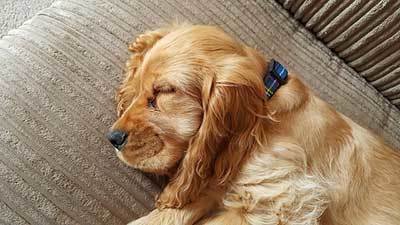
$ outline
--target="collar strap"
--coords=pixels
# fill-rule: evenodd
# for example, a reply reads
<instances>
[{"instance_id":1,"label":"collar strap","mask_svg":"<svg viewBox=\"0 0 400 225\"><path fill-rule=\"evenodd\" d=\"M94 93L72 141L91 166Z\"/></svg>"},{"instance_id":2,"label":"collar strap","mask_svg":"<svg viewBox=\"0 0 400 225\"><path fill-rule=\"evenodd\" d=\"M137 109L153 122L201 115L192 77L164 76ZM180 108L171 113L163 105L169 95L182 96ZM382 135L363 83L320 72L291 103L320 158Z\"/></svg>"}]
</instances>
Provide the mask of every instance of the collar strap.
<instances>
[{"instance_id":1,"label":"collar strap","mask_svg":"<svg viewBox=\"0 0 400 225\"><path fill-rule=\"evenodd\" d=\"M266 94L268 98L271 98L281 85L283 85L286 83L288 76L288 72L286 68L281 64L273 59L272 59L269 65L268 70L264 78L264 82Z\"/></svg>"}]
</instances>

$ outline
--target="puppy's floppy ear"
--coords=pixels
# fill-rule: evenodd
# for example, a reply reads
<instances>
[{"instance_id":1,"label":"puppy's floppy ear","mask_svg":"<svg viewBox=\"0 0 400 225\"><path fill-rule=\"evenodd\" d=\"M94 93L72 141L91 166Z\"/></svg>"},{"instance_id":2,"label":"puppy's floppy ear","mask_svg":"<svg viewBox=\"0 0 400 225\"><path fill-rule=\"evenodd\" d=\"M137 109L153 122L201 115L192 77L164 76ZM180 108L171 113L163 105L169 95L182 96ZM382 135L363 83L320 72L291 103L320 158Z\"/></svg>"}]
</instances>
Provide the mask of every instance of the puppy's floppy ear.
<instances>
[{"instance_id":1,"label":"puppy's floppy ear","mask_svg":"<svg viewBox=\"0 0 400 225\"><path fill-rule=\"evenodd\" d=\"M237 174L242 162L249 154L252 149L265 138L262 127L263 115L266 115L264 86L262 80L262 69L254 65L250 57L236 57L232 59L228 59L219 64L215 75L209 74L204 79L202 91L202 99L204 111L203 120L198 132L192 140L176 174L160 196L158 200L158 207L182 207L187 203L197 198L209 183L223 187Z\"/></svg>"},{"instance_id":2,"label":"puppy's floppy ear","mask_svg":"<svg viewBox=\"0 0 400 225\"><path fill-rule=\"evenodd\" d=\"M138 90L138 82L134 82L137 70L141 64L146 53L154 46L156 42L169 33L174 30L186 25L188 24L184 24L178 25L173 23L172 25L152 31L145 32L137 37L134 42L133 42L127 47L132 53L126 64L125 79L120 87L116 96L118 117L120 117L126 109L130 104L133 99L136 95Z\"/></svg>"}]
</instances>

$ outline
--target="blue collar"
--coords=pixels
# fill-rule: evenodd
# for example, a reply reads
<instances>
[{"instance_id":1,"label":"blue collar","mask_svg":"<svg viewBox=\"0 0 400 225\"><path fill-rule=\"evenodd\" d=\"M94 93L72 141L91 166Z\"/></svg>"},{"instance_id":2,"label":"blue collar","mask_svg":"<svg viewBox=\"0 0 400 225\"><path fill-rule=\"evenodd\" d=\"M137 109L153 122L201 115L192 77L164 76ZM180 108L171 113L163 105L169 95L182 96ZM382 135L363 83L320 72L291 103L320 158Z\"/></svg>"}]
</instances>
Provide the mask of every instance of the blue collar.
<instances>
[{"instance_id":1,"label":"blue collar","mask_svg":"<svg viewBox=\"0 0 400 225\"><path fill-rule=\"evenodd\" d=\"M268 70L264 78L264 82L266 94L268 98L271 98L281 85L283 85L286 83L288 76L288 72L286 68L281 64L273 59L272 59L269 65Z\"/></svg>"}]
</instances>

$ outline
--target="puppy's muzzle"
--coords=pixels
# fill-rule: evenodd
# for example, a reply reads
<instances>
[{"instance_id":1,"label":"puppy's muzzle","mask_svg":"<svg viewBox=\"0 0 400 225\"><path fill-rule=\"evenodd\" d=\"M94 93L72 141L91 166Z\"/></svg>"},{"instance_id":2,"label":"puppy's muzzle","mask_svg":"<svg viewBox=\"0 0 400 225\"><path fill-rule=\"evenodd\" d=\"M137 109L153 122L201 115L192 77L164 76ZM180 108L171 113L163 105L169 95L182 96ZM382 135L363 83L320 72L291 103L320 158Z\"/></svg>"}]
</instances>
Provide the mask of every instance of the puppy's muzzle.
<instances>
[{"instance_id":1,"label":"puppy's muzzle","mask_svg":"<svg viewBox=\"0 0 400 225\"><path fill-rule=\"evenodd\" d=\"M128 135L126 132L119 130L114 130L116 131L111 131L107 134L107 138L114 147L119 151L121 151L127 140Z\"/></svg>"}]
</instances>

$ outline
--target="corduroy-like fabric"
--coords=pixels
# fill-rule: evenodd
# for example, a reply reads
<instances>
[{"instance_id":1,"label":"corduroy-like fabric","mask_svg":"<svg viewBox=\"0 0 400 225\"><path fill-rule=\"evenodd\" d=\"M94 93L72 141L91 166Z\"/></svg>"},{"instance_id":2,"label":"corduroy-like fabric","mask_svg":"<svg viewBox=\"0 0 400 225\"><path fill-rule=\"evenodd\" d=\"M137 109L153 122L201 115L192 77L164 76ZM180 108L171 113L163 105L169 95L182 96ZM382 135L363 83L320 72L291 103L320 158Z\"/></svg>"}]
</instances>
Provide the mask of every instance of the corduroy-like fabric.
<instances>
[{"instance_id":1,"label":"corduroy-like fabric","mask_svg":"<svg viewBox=\"0 0 400 225\"><path fill-rule=\"evenodd\" d=\"M340 1L334 0L330 1L312 0L279 0L286 9L292 13L296 19L302 23L330 48L342 58L372 85L394 104L400 108L400 1L394 0L368 0Z\"/></svg>"},{"instance_id":2,"label":"corduroy-like fabric","mask_svg":"<svg viewBox=\"0 0 400 225\"><path fill-rule=\"evenodd\" d=\"M289 71L299 74L312 89L342 112L361 124L374 130L394 146L400 147L400 112L374 88L290 17L288 13L276 2L259 0L255 1L177 0L156 1L142 0L133 1L123 0L66 0L57 2L0 40L0 224L32 224L36 225L59 224L88 224L105 225L124 224L145 213L152 207L152 202L159 189L155 182L125 165L117 159L111 146L105 138L105 134L115 119L114 93L120 81L124 63L128 56L127 45L138 34L146 30L155 28L176 18L197 23L208 23L217 25L249 45L257 48L269 56L275 58L287 67Z\"/></svg>"}]
</instances>

